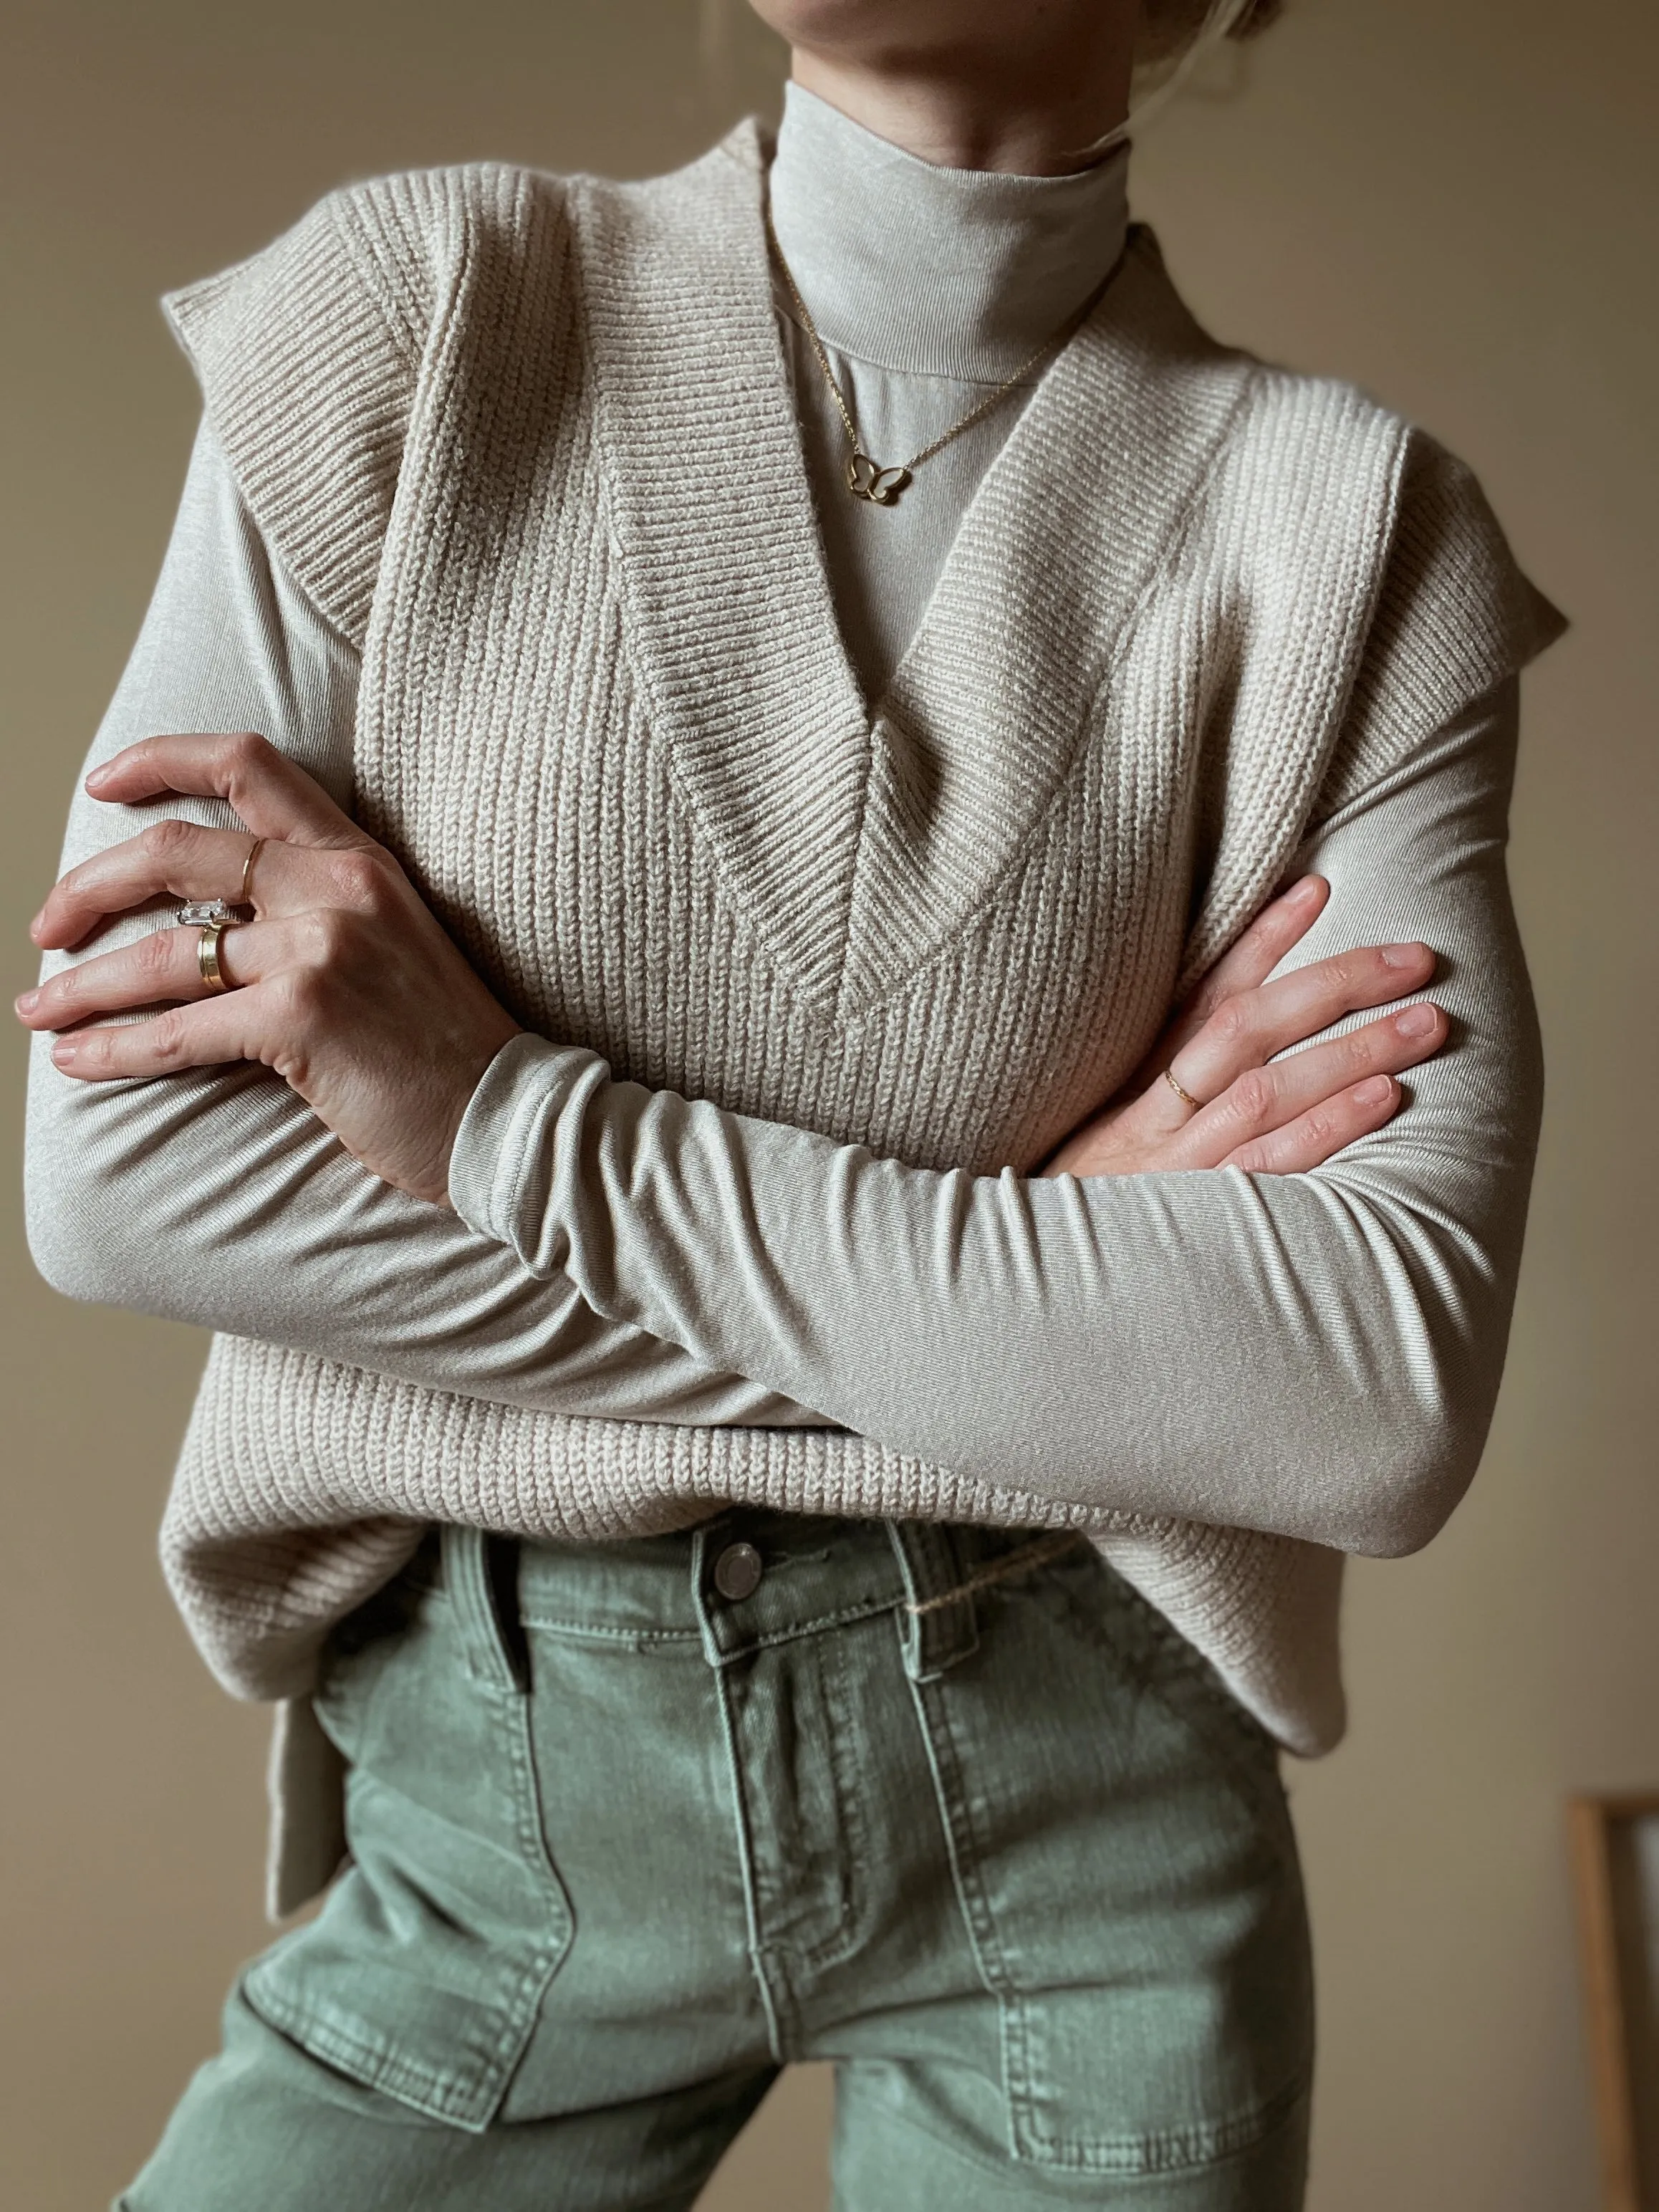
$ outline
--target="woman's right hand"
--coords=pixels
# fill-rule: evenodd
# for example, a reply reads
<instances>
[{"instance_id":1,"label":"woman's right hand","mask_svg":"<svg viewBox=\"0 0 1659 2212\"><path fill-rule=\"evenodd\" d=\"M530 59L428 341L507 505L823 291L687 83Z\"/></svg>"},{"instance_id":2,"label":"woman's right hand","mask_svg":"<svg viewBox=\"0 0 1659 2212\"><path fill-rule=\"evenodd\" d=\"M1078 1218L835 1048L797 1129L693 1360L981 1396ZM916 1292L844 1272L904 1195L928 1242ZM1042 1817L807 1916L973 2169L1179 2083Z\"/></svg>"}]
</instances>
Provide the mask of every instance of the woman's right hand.
<instances>
[{"instance_id":1,"label":"woman's right hand","mask_svg":"<svg viewBox=\"0 0 1659 2212\"><path fill-rule=\"evenodd\" d=\"M1312 925L1329 897L1329 884L1310 875L1269 905L1201 983L1117 1097L1066 1139L1041 1172L1086 1177L1234 1167L1255 1173L1306 1173L1393 1117L1403 1098L1397 1076L1440 1050L1449 1033L1448 1018L1438 1006L1419 1002L1299 1053L1291 1050L1350 1013L1386 1004L1424 988L1432 979L1437 957L1420 943L1356 949L1268 981L1273 969Z\"/></svg>"}]
</instances>

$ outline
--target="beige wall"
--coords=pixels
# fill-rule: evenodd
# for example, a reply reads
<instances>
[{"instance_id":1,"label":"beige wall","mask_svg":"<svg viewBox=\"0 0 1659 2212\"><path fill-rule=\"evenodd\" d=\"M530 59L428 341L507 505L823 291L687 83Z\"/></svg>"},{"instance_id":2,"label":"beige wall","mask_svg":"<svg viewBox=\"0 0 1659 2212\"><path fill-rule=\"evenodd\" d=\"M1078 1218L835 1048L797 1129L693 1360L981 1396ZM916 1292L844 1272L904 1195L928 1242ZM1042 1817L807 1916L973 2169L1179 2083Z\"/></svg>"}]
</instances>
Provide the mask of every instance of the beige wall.
<instances>
[{"instance_id":1,"label":"beige wall","mask_svg":"<svg viewBox=\"0 0 1659 2212\"><path fill-rule=\"evenodd\" d=\"M1316 2212L1589 2212L1595 2198L1558 1806L1573 1784L1659 1783L1659 1486L1654 1483L1655 708L1655 228L1659 19L1644 0L1293 0L1291 17L1244 68L1221 70L1146 137L1136 189L1194 301L1222 332L1305 366L1347 374L1415 414L1476 464L1532 571L1577 624L1532 679L1514 860L1551 1049L1551 1115L1511 1371L1475 1497L1427 1556L1355 1573L1348 1630L1356 1729L1346 1748L1294 1783L1316 1911L1325 2032ZM9 0L0 30L4 341L0 346L0 713L5 716L0 956L12 989L29 973L22 927L49 880L69 780L132 635L164 537L192 422L192 391L152 306L157 291L250 251L341 177L483 153L639 173L688 155L738 108L770 98L774 58L757 33L703 66L713 0ZM233 1963L257 1943L262 1723L213 1691L170 1614L154 1563L153 1529L203 1344L191 1332L58 1302L29 1273L11 1179L5 1181L4 1712L0 2201L36 2212L86 2212L125 2178L198 2055ZM793 2212L822 2205L823 2082L812 2075L781 2093L708 2202ZM3 1106L15 1146L23 1052L15 1042Z\"/></svg>"}]
</instances>

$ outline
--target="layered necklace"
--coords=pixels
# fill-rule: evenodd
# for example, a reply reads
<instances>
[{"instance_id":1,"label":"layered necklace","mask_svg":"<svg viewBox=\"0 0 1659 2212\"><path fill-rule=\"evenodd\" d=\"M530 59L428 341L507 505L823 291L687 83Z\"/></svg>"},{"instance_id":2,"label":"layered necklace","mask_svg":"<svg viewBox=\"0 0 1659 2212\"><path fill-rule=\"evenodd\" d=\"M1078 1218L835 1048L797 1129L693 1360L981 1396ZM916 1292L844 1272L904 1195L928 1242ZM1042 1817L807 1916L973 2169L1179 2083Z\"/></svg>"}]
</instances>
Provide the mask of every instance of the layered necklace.
<instances>
[{"instance_id":1,"label":"layered necklace","mask_svg":"<svg viewBox=\"0 0 1659 2212\"><path fill-rule=\"evenodd\" d=\"M945 430L903 463L885 465L873 459L865 449L852 410L834 372L815 322L781 248L768 206L764 220L769 248L787 287L841 420L849 449L843 475L847 489L856 498L878 507L892 507L910 483L916 470L1004 404L1024 380L1063 347L1092 312L1115 270L1110 269L1083 301L1013 373Z\"/></svg>"}]
</instances>

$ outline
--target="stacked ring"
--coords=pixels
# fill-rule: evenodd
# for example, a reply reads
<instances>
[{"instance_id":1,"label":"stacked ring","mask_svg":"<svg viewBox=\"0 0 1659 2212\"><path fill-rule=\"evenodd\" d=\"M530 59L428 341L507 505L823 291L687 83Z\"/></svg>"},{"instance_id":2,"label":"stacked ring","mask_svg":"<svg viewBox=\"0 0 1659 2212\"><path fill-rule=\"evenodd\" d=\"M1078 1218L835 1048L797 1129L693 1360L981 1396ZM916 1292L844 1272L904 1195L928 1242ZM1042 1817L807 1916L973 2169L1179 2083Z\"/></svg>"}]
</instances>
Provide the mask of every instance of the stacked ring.
<instances>
[{"instance_id":1,"label":"stacked ring","mask_svg":"<svg viewBox=\"0 0 1659 2212\"><path fill-rule=\"evenodd\" d=\"M216 917L203 924L198 943L197 954L198 970L203 982L210 994L222 994L232 988L220 966L219 942L226 929L235 926L228 917L222 919Z\"/></svg>"},{"instance_id":2,"label":"stacked ring","mask_svg":"<svg viewBox=\"0 0 1659 2212\"><path fill-rule=\"evenodd\" d=\"M216 899L189 902L179 909L177 919L180 926L200 927L196 955L201 981L210 994L222 994L233 988L222 969L219 955L219 941L228 929L239 926L235 909L252 907L251 880L255 862L267 841L260 836L253 839L246 858L238 894L234 902Z\"/></svg>"},{"instance_id":3,"label":"stacked ring","mask_svg":"<svg viewBox=\"0 0 1659 2212\"><path fill-rule=\"evenodd\" d=\"M252 841L246 859L236 903L244 907L252 906L251 883L252 872L257 858L267 842L264 836L256 836Z\"/></svg>"},{"instance_id":4,"label":"stacked ring","mask_svg":"<svg viewBox=\"0 0 1659 2212\"><path fill-rule=\"evenodd\" d=\"M219 957L219 940L227 930L236 926L236 916L228 902L218 899L189 903L180 909L176 919L182 927L199 926L197 955L198 973L210 995L224 992L232 987L222 970Z\"/></svg>"}]
</instances>

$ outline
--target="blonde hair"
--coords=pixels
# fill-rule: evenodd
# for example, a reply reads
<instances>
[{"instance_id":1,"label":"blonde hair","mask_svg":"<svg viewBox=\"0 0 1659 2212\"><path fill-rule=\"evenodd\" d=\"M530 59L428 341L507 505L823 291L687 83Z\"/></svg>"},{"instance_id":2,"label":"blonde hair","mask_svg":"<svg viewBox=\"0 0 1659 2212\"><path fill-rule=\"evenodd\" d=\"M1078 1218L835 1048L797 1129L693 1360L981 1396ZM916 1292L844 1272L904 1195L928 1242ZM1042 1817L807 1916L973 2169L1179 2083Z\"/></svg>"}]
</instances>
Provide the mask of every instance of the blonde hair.
<instances>
[{"instance_id":1,"label":"blonde hair","mask_svg":"<svg viewBox=\"0 0 1659 2212\"><path fill-rule=\"evenodd\" d=\"M1139 58L1144 64L1155 67L1179 58L1200 40L1206 41L1210 17L1216 12L1209 0L1146 0L1139 45ZM1235 40L1248 39L1265 29L1281 12L1283 0L1245 0L1215 35Z\"/></svg>"},{"instance_id":2,"label":"blonde hair","mask_svg":"<svg viewBox=\"0 0 1659 2212\"><path fill-rule=\"evenodd\" d=\"M1130 138L1148 117L1176 93L1203 56L1224 40L1247 39L1265 28L1279 13L1283 0L1146 0L1137 50L1129 113L1124 121L1090 146L1074 149L1075 157L1097 158Z\"/></svg>"}]
</instances>

